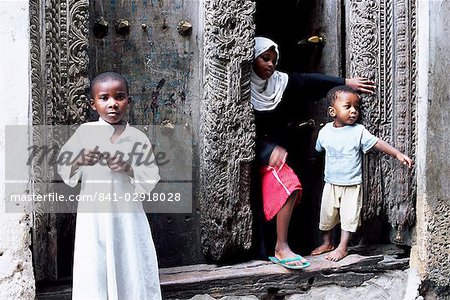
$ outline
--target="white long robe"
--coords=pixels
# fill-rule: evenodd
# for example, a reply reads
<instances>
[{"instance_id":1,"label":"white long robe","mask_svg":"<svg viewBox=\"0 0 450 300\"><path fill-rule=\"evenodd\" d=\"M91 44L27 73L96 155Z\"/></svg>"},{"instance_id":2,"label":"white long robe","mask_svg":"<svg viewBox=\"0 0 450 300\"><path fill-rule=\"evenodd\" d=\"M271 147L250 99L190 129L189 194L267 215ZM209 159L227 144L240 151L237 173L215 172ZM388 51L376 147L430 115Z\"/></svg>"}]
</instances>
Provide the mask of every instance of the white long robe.
<instances>
[{"instance_id":1,"label":"white long robe","mask_svg":"<svg viewBox=\"0 0 450 300\"><path fill-rule=\"evenodd\" d=\"M99 163L93 166L82 166L70 177L71 165L58 165L58 172L66 184L74 186L82 179L80 195L95 196L94 201L78 201L78 209L75 240L72 300L150 300L161 299L157 259L149 224L141 202L126 202L125 197L132 199L136 193L147 193L152 190L160 178L148 138L144 133L128 125L114 144L110 140L115 128L101 120L81 125L61 150L60 155L71 152L75 155L84 149L93 149L98 146L99 151L113 154L117 151L127 154L134 152L143 154L140 165L138 155L132 156L134 179L123 173L114 173L106 166ZM112 203L112 199L120 200ZM147 156L146 163L142 163ZM101 202L100 197L105 198ZM106 194L109 199L105 200Z\"/></svg>"}]
</instances>

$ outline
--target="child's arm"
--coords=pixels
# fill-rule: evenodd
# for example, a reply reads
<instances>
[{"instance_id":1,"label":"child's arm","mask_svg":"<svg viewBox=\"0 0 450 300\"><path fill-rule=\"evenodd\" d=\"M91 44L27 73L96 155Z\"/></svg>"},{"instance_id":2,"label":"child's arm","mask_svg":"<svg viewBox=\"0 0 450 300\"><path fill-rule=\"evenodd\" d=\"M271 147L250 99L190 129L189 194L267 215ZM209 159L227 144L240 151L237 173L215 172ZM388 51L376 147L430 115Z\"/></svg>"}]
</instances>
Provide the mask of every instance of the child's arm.
<instances>
[{"instance_id":1,"label":"child's arm","mask_svg":"<svg viewBox=\"0 0 450 300\"><path fill-rule=\"evenodd\" d=\"M412 167L412 161L409 157L390 145L384 141L380 139L379 138L377 142L374 146L374 150L375 149L378 151L383 152L398 159L402 164L407 165L409 169L410 168Z\"/></svg>"},{"instance_id":2,"label":"child's arm","mask_svg":"<svg viewBox=\"0 0 450 300\"><path fill-rule=\"evenodd\" d=\"M131 182L135 187L135 193L148 193L152 191L160 179L159 170L155 156L153 153L153 148L149 140L146 137L142 144L143 145L140 149L145 159L141 162L139 164L137 160L133 161L131 172L134 175L130 176Z\"/></svg>"},{"instance_id":3,"label":"child's arm","mask_svg":"<svg viewBox=\"0 0 450 300\"><path fill-rule=\"evenodd\" d=\"M374 82L366 78L344 78L315 73L295 73L290 74L289 81L290 88L286 91L294 95L287 95L288 97L308 99L310 101L317 101L323 98L331 88L342 85L346 85L354 89L358 92L363 93L374 94L375 89L376 87Z\"/></svg>"},{"instance_id":4,"label":"child's arm","mask_svg":"<svg viewBox=\"0 0 450 300\"><path fill-rule=\"evenodd\" d=\"M308 101L318 101L323 98L330 89L337 86L345 85L345 79L341 77L330 76L328 75L316 73L295 73L295 72L290 75L289 80L289 89L286 89L286 96L284 95L282 96L291 99L304 99Z\"/></svg>"},{"instance_id":5,"label":"child's arm","mask_svg":"<svg viewBox=\"0 0 450 300\"><path fill-rule=\"evenodd\" d=\"M76 186L82 175L82 166L91 166L97 163L100 158L100 153L96 147L96 150L86 149L84 143L83 145L81 136L86 136L86 133L91 134L92 127L84 125L81 125L76 131L62 147L58 155L57 171L63 181L68 185L72 187Z\"/></svg>"}]
</instances>

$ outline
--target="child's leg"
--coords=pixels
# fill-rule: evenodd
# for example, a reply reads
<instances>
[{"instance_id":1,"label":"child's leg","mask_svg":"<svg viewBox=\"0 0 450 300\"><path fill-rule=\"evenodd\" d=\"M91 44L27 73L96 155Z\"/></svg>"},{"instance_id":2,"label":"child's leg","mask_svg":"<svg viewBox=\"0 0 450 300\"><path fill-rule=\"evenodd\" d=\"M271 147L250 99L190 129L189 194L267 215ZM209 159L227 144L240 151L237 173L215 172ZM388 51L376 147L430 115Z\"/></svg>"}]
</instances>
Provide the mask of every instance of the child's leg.
<instances>
[{"instance_id":1,"label":"child's leg","mask_svg":"<svg viewBox=\"0 0 450 300\"><path fill-rule=\"evenodd\" d=\"M326 259L333 261L338 261L348 255L348 243L350 239L351 235L351 232L343 230L341 232L341 237L339 246L334 250L327 255Z\"/></svg>"},{"instance_id":2,"label":"child's leg","mask_svg":"<svg viewBox=\"0 0 450 300\"><path fill-rule=\"evenodd\" d=\"M326 183L323 190L322 198L321 202L320 219L319 228L323 234L323 241L321 245L312 251L311 255L319 255L326 252L332 251L334 247L332 243L332 229L338 224L339 220L339 209L338 211L339 204L339 200L337 194L336 196L335 188L332 184Z\"/></svg>"},{"instance_id":3,"label":"child's leg","mask_svg":"<svg viewBox=\"0 0 450 300\"><path fill-rule=\"evenodd\" d=\"M327 230L329 231L322 231L322 236L323 240L321 245L312 251L311 255L319 255L323 253L329 252L335 249L334 248L332 241L332 230Z\"/></svg>"},{"instance_id":4,"label":"child's leg","mask_svg":"<svg viewBox=\"0 0 450 300\"><path fill-rule=\"evenodd\" d=\"M327 259L334 261L338 261L348 255L348 244L352 233L356 231L359 225L360 214L361 208L361 204L362 194L361 185L356 185L350 186L341 187L341 203L340 207L341 223L341 237L339 246L327 256Z\"/></svg>"},{"instance_id":5,"label":"child's leg","mask_svg":"<svg viewBox=\"0 0 450 300\"><path fill-rule=\"evenodd\" d=\"M295 257L296 255L290 248L288 244L288 231L291 215L296 201L299 194L298 191L294 191L289 197L284 205L278 213L276 217L276 225L277 239L275 249L275 257L281 260L282 259ZM300 261L294 261L290 264L295 265L302 265L306 260Z\"/></svg>"}]
</instances>

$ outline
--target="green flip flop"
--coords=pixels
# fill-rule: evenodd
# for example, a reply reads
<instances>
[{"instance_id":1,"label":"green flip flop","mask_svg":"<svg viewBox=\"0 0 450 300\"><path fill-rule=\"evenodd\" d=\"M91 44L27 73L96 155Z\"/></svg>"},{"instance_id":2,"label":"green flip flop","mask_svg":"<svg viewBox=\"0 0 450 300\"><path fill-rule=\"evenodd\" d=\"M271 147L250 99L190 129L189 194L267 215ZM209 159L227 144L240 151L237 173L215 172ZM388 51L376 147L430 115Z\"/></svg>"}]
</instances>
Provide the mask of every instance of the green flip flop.
<instances>
[{"instance_id":1,"label":"green flip flop","mask_svg":"<svg viewBox=\"0 0 450 300\"><path fill-rule=\"evenodd\" d=\"M273 256L268 257L270 261L271 261L276 264L278 264L288 269L302 269L310 266L310 264L309 262L305 262L301 265L292 265L288 264L288 263L296 261L300 261L304 258L303 257L299 255L295 255L297 256L291 258L281 259L281 260Z\"/></svg>"}]
</instances>

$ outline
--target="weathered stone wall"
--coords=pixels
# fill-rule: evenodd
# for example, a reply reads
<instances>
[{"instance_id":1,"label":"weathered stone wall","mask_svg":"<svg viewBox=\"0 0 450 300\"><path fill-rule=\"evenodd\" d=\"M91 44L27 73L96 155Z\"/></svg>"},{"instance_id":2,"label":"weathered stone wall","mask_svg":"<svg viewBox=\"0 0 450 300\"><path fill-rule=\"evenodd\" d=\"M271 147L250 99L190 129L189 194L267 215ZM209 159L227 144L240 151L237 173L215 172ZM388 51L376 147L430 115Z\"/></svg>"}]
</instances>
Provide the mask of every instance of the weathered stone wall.
<instances>
[{"instance_id":1,"label":"weathered stone wall","mask_svg":"<svg viewBox=\"0 0 450 300\"><path fill-rule=\"evenodd\" d=\"M450 152L448 145L450 145L449 123L450 117L450 78L449 74L450 66L448 56L450 49L450 42L448 38L448 31L450 23L450 2L443 0L418 1L418 61L419 65L418 74L418 146L417 169L418 180L417 193L417 222L414 246L412 250L411 265L418 268L426 289L434 290L439 295L449 295L450 277L450 237L449 233L450 221L450 164L449 160Z\"/></svg>"},{"instance_id":2,"label":"weathered stone wall","mask_svg":"<svg viewBox=\"0 0 450 300\"><path fill-rule=\"evenodd\" d=\"M28 1L0 1L0 17L3 22L0 31L0 42L2 46L0 52L0 89L5 94L1 102L0 117L1 121L0 134L0 230L0 299L34 299L35 289L30 246L31 240L30 232L31 224L30 216L25 214L14 214L5 212L4 204L6 195L5 186L5 125L27 125L29 120L29 83L28 70L29 66L28 9ZM18 143L17 152L26 156L27 152L25 145ZM24 172L29 175L29 171L24 165L21 169L18 164L16 172ZM22 191L28 190L28 183L24 182L19 184Z\"/></svg>"}]
</instances>

